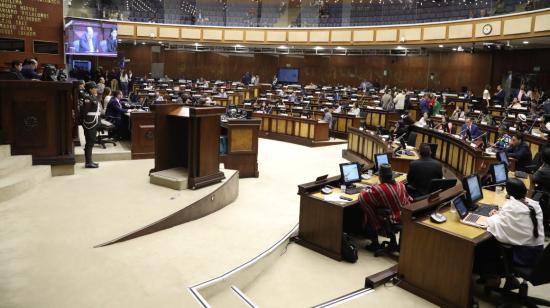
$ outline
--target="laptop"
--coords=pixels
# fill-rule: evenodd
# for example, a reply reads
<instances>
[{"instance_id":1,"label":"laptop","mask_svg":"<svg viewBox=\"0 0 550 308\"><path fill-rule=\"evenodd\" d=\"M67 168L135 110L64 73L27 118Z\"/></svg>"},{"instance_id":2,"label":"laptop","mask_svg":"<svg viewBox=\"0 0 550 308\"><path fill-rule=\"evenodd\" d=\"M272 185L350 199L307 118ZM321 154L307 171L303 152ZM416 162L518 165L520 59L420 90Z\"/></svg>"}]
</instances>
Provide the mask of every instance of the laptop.
<instances>
[{"instance_id":1,"label":"laptop","mask_svg":"<svg viewBox=\"0 0 550 308\"><path fill-rule=\"evenodd\" d=\"M487 219L489 215L483 215L471 212L469 212L467 208L465 203L465 199L464 195L460 195L452 201L452 203L456 209L460 222L464 224L480 228L487 228Z\"/></svg>"}]
</instances>

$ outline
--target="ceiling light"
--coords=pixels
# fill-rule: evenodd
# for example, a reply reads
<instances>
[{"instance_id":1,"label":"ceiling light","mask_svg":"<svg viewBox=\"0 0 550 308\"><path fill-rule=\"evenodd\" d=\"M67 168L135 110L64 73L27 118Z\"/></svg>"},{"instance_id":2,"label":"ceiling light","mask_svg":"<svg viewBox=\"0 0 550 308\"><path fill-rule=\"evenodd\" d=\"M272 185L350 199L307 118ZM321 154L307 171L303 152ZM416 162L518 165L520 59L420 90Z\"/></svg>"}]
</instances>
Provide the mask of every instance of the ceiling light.
<instances>
[{"instance_id":1,"label":"ceiling light","mask_svg":"<svg viewBox=\"0 0 550 308\"><path fill-rule=\"evenodd\" d=\"M339 46L334 49L341 50L346 50L346 48Z\"/></svg>"},{"instance_id":2,"label":"ceiling light","mask_svg":"<svg viewBox=\"0 0 550 308\"><path fill-rule=\"evenodd\" d=\"M442 48L444 47L444 45L440 45L437 47Z\"/></svg>"},{"instance_id":3,"label":"ceiling light","mask_svg":"<svg viewBox=\"0 0 550 308\"><path fill-rule=\"evenodd\" d=\"M245 46L238 44L233 47L237 48L241 48Z\"/></svg>"},{"instance_id":4,"label":"ceiling light","mask_svg":"<svg viewBox=\"0 0 550 308\"><path fill-rule=\"evenodd\" d=\"M529 44L529 42L528 41L524 41L521 43L525 44Z\"/></svg>"},{"instance_id":5,"label":"ceiling light","mask_svg":"<svg viewBox=\"0 0 550 308\"><path fill-rule=\"evenodd\" d=\"M282 45L277 48L281 49L288 49L288 47L284 45Z\"/></svg>"},{"instance_id":6,"label":"ceiling light","mask_svg":"<svg viewBox=\"0 0 550 308\"><path fill-rule=\"evenodd\" d=\"M315 46L314 49L317 50L323 50L324 48L320 46Z\"/></svg>"}]
</instances>

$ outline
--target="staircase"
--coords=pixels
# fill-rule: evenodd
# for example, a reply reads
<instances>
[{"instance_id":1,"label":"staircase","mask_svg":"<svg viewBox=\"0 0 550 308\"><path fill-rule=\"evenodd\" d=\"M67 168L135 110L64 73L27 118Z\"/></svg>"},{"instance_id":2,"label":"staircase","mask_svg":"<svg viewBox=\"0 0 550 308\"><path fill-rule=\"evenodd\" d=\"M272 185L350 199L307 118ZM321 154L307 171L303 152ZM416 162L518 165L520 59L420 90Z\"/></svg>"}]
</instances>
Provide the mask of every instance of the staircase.
<instances>
[{"instance_id":1,"label":"staircase","mask_svg":"<svg viewBox=\"0 0 550 308\"><path fill-rule=\"evenodd\" d=\"M46 179L51 177L51 166L43 165L32 166L32 155L23 155L11 156L11 149L10 145L0 145L0 203L7 201L19 195L32 188L37 184Z\"/></svg>"}]
</instances>

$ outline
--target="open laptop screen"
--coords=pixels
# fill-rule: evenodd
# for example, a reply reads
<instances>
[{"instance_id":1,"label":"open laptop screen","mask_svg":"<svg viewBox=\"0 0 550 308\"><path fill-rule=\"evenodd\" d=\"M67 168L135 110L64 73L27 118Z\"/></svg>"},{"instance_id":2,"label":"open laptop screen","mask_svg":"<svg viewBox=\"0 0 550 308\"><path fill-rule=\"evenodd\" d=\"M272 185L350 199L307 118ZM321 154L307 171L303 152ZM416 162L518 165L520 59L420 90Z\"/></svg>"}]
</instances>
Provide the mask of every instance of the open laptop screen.
<instances>
[{"instance_id":1,"label":"open laptop screen","mask_svg":"<svg viewBox=\"0 0 550 308\"><path fill-rule=\"evenodd\" d=\"M468 212L468 211L464 202L463 195L459 196L453 200L453 203L461 219L462 219L467 216Z\"/></svg>"}]
</instances>

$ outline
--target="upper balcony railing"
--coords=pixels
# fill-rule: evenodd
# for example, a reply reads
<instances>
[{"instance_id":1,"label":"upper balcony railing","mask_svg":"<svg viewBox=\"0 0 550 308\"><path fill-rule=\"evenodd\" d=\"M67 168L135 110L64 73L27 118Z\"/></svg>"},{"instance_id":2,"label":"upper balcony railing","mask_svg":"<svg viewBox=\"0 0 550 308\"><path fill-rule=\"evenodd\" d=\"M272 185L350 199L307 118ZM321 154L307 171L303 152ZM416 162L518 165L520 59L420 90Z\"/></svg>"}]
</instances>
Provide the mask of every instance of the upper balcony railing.
<instances>
[{"instance_id":1,"label":"upper balcony railing","mask_svg":"<svg viewBox=\"0 0 550 308\"><path fill-rule=\"evenodd\" d=\"M73 5L67 11L67 16L109 19L166 24L180 24L225 27L344 27L410 24L447 21L494 16L540 9L550 7L550 0L329 0L170 0L125 0L111 1L109 5L88 7L84 4L79 6L73 1Z\"/></svg>"}]
</instances>

